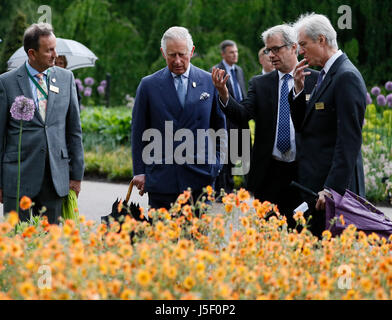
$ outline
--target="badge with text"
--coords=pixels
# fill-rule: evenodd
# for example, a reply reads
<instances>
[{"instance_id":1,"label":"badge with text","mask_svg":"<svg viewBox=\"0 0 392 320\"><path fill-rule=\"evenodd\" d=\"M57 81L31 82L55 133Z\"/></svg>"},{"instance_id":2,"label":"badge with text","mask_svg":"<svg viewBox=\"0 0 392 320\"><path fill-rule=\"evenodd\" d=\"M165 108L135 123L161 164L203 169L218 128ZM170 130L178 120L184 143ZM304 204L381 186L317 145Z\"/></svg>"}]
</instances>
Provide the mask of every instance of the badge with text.
<instances>
[{"instance_id":1,"label":"badge with text","mask_svg":"<svg viewBox=\"0 0 392 320\"><path fill-rule=\"evenodd\" d=\"M319 102L315 103L315 109L318 110L323 110L324 108L324 103L322 102Z\"/></svg>"},{"instance_id":2,"label":"badge with text","mask_svg":"<svg viewBox=\"0 0 392 320\"><path fill-rule=\"evenodd\" d=\"M49 90L56 93L59 93L59 88L55 86L51 85L50 84Z\"/></svg>"},{"instance_id":3,"label":"badge with text","mask_svg":"<svg viewBox=\"0 0 392 320\"><path fill-rule=\"evenodd\" d=\"M310 99L310 94L306 94L305 99L306 97L306 101L309 101Z\"/></svg>"}]
</instances>

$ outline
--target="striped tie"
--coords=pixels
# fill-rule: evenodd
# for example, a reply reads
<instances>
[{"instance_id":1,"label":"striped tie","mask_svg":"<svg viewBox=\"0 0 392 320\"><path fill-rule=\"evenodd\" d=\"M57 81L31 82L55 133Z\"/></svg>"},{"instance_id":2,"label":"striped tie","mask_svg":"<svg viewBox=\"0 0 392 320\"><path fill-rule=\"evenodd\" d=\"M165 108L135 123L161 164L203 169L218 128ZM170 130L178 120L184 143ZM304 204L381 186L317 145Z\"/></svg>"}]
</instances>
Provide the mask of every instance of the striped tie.
<instances>
[{"instance_id":1,"label":"striped tie","mask_svg":"<svg viewBox=\"0 0 392 320\"><path fill-rule=\"evenodd\" d=\"M43 120L45 121L47 104L47 100L46 98L41 91L37 88L37 92L38 102L39 112ZM44 80L44 75L43 73L39 73L35 76L38 78L38 83L44 91L47 95L48 93L48 91L46 82Z\"/></svg>"}]
</instances>

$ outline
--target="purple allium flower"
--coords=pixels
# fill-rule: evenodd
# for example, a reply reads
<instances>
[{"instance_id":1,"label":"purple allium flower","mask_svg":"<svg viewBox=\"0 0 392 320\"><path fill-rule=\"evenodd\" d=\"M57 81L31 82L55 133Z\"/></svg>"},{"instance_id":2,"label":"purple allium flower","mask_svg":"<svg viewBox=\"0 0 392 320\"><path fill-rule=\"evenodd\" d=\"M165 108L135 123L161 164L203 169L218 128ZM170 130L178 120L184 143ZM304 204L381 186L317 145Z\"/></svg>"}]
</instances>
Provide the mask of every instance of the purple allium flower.
<instances>
[{"instance_id":1,"label":"purple allium flower","mask_svg":"<svg viewBox=\"0 0 392 320\"><path fill-rule=\"evenodd\" d=\"M92 86L94 83L95 82L93 78L92 77L88 77L84 79L84 81L85 85L90 86Z\"/></svg>"},{"instance_id":2,"label":"purple allium flower","mask_svg":"<svg viewBox=\"0 0 392 320\"><path fill-rule=\"evenodd\" d=\"M377 99L377 104L380 106L385 106L387 102L385 96L380 94L381 95L378 95L376 99Z\"/></svg>"},{"instance_id":3,"label":"purple allium flower","mask_svg":"<svg viewBox=\"0 0 392 320\"><path fill-rule=\"evenodd\" d=\"M370 95L368 91L367 94L366 101L367 105L372 103L372 100Z\"/></svg>"},{"instance_id":4,"label":"purple allium flower","mask_svg":"<svg viewBox=\"0 0 392 320\"><path fill-rule=\"evenodd\" d=\"M375 96L378 96L381 92L380 88L376 86L371 89L371 94Z\"/></svg>"},{"instance_id":5,"label":"purple allium flower","mask_svg":"<svg viewBox=\"0 0 392 320\"><path fill-rule=\"evenodd\" d=\"M105 92L105 87L101 85L97 87L97 90L100 95L103 95Z\"/></svg>"},{"instance_id":6,"label":"purple allium flower","mask_svg":"<svg viewBox=\"0 0 392 320\"><path fill-rule=\"evenodd\" d=\"M81 84L82 86L82 81L78 78L76 78L75 81L76 85L80 86Z\"/></svg>"},{"instance_id":7,"label":"purple allium flower","mask_svg":"<svg viewBox=\"0 0 392 320\"><path fill-rule=\"evenodd\" d=\"M84 86L81 84L76 85L78 86L79 92L83 92L84 90Z\"/></svg>"},{"instance_id":8,"label":"purple allium flower","mask_svg":"<svg viewBox=\"0 0 392 320\"><path fill-rule=\"evenodd\" d=\"M92 93L92 89L90 87L86 87L84 90L84 96L90 97Z\"/></svg>"},{"instance_id":9,"label":"purple allium flower","mask_svg":"<svg viewBox=\"0 0 392 320\"><path fill-rule=\"evenodd\" d=\"M386 97L386 101L389 107L392 107L392 92L390 95L389 93Z\"/></svg>"},{"instance_id":10,"label":"purple allium flower","mask_svg":"<svg viewBox=\"0 0 392 320\"><path fill-rule=\"evenodd\" d=\"M101 85L102 87L106 88L107 84L107 81L106 80L102 80L100 83L100 87Z\"/></svg>"},{"instance_id":11,"label":"purple allium flower","mask_svg":"<svg viewBox=\"0 0 392 320\"><path fill-rule=\"evenodd\" d=\"M385 86L386 90L391 91L392 91L392 81L387 81L389 82L386 82Z\"/></svg>"},{"instance_id":12,"label":"purple allium flower","mask_svg":"<svg viewBox=\"0 0 392 320\"><path fill-rule=\"evenodd\" d=\"M25 97L23 96L19 96L17 97L16 97L14 102L11 107L10 111L12 116L15 120L18 120L31 121L34 116L35 109L35 105L33 100Z\"/></svg>"}]
</instances>

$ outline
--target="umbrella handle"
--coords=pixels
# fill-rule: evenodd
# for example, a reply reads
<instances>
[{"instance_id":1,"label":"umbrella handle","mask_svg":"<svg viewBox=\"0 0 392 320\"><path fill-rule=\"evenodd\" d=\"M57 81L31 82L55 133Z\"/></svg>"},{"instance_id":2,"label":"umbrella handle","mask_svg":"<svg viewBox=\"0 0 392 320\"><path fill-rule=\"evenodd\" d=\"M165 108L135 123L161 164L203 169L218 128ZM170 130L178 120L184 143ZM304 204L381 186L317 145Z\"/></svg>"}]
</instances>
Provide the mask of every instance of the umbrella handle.
<instances>
[{"instance_id":1,"label":"umbrella handle","mask_svg":"<svg viewBox=\"0 0 392 320\"><path fill-rule=\"evenodd\" d=\"M134 184L133 180L132 180L129 185L128 190L127 197L126 195L125 203L129 203L128 202L130 198L131 194Z\"/></svg>"}]
</instances>

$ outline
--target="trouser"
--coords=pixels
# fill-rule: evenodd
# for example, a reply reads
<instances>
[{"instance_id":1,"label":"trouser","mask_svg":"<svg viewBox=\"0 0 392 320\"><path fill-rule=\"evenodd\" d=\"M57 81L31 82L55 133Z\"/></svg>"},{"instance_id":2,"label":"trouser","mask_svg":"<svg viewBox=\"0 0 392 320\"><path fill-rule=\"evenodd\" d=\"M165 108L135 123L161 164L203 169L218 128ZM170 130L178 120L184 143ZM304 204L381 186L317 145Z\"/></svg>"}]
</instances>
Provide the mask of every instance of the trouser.
<instances>
[{"instance_id":1,"label":"trouser","mask_svg":"<svg viewBox=\"0 0 392 320\"><path fill-rule=\"evenodd\" d=\"M34 203L34 205L32 208L32 213L34 216L39 215L43 207L46 207L46 211L42 215L48 216L48 222L51 224L58 224L61 216L63 197L58 196L53 184L52 180L52 176L50 171L50 167L48 159L46 160L44 176L40 191L36 196L31 199ZM16 198L10 197L4 197L4 214L16 209ZM29 210L22 210L19 207L19 217L21 221L27 221L30 216Z\"/></svg>"},{"instance_id":2,"label":"trouser","mask_svg":"<svg viewBox=\"0 0 392 320\"><path fill-rule=\"evenodd\" d=\"M293 218L293 210L301 204L301 198L298 190L290 186L291 181L297 181L297 162L285 162L272 159L269 167L266 171L266 175L263 181L254 193L254 196L261 201L265 201L265 200L277 205L280 213L286 216L289 229L290 228L294 228L296 224L295 220Z\"/></svg>"}]
</instances>

